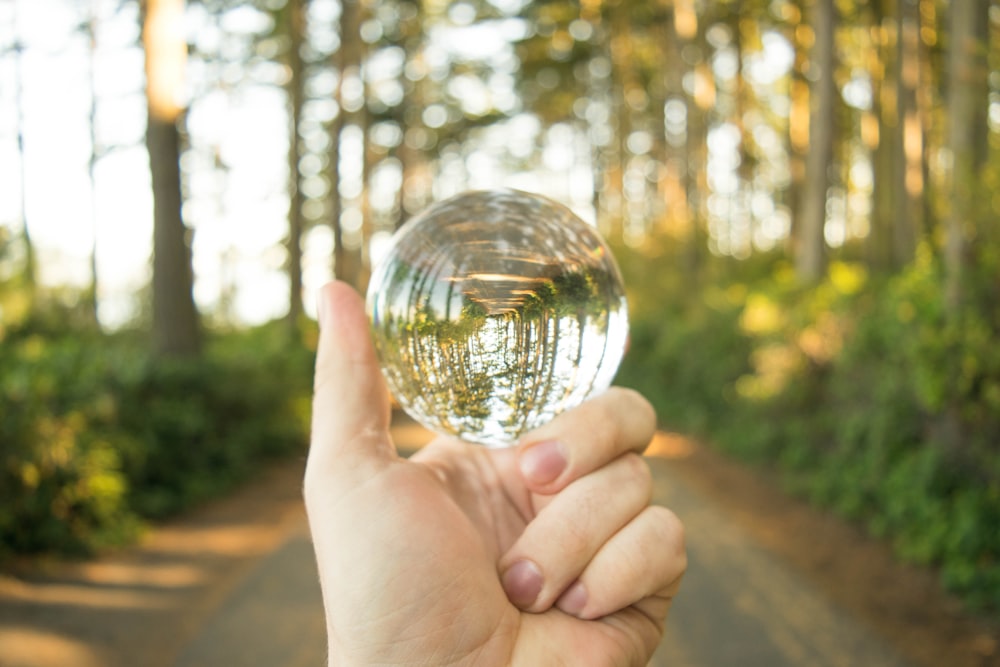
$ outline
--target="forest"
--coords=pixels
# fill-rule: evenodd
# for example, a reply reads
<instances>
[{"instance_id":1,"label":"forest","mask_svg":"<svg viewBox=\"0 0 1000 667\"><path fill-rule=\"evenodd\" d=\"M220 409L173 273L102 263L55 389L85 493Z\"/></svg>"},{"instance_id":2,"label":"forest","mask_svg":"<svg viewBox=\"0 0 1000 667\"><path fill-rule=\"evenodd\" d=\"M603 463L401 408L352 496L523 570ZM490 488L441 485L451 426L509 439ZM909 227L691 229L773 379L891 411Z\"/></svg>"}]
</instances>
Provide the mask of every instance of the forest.
<instances>
[{"instance_id":1,"label":"forest","mask_svg":"<svg viewBox=\"0 0 1000 667\"><path fill-rule=\"evenodd\" d=\"M464 190L507 186L540 192L570 206L598 227L614 249L628 289L632 343L616 382L638 388L656 405L662 428L694 436L734 457L778 472L787 490L855 521L893 545L900 559L933 567L974 608L1000 610L1000 193L1000 7L988 0L462 0L454 3L398 0L102 0L52 3L44 22L64 44L29 36L30 2L4 4L0 37L0 547L0 559L43 552L82 553L134 539L144 524L230 488L274 457L301 454L305 445L315 324L309 315L316 286L332 276L363 287L393 230L431 203ZM75 151L57 149L92 195L134 203L128 225L149 231L146 245L126 247L93 205L74 222L46 220L29 187L37 170L39 85L55 90L56 121L81 137ZM63 278L40 233L48 227L78 234L88 224L72 279ZM73 84L31 76L43 50L81 63ZM101 185L101 173L122 155L141 155L138 186ZM115 286L109 265L138 257L139 278ZM140 66L117 87L100 73L114 62ZM268 299L268 317L246 317L239 306ZM267 244L248 249L247 238L266 229Z\"/></svg>"}]
</instances>

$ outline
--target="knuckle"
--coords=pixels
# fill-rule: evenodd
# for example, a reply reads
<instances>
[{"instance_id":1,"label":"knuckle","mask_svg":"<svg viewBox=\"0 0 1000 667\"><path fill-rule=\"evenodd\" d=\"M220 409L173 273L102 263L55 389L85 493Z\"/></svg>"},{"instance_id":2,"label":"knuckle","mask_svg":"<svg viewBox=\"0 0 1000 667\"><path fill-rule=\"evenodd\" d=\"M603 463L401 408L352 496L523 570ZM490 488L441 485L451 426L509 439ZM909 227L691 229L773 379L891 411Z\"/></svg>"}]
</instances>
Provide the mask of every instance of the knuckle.
<instances>
[{"instance_id":1,"label":"knuckle","mask_svg":"<svg viewBox=\"0 0 1000 667\"><path fill-rule=\"evenodd\" d=\"M644 449L655 431L657 424L657 418L654 407L644 396L634 389L621 387L613 387L610 394L610 399L605 407L607 412L606 416L610 423L617 423L626 439L636 441L628 443L633 447L640 442Z\"/></svg>"},{"instance_id":2,"label":"knuckle","mask_svg":"<svg viewBox=\"0 0 1000 667\"><path fill-rule=\"evenodd\" d=\"M670 546L673 557L686 557L685 536L685 528L681 520L672 510L660 505L652 505L647 510L651 517L658 540L663 543Z\"/></svg>"},{"instance_id":3,"label":"knuckle","mask_svg":"<svg viewBox=\"0 0 1000 667\"><path fill-rule=\"evenodd\" d=\"M622 548L624 557L619 559L618 566L622 569L618 579L629 582L639 582L649 577L650 572L654 570L655 550L643 548L639 545L632 544Z\"/></svg>"},{"instance_id":4,"label":"knuckle","mask_svg":"<svg viewBox=\"0 0 1000 667\"><path fill-rule=\"evenodd\" d=\"M609 392L619 404L619 409L624 408L637 412L647 419L655 419L655 412L650 402L639 392L633 388L621 387L616 386L611 388Z\"/></svg>"},{"instance_id":5,"label":"knuckle","mask_svg":"<svg viewBox=\"0 0 1000 667\"><path fill-rule=\"evenodd\" d=\"M591 536L588 530L582 526L569 523L565 531L562 536L561 545L565 553L569 556L571 561L574 562L585 560L591 549Z\"/></svg>"},{"instance_id":6,"label":"knuckle","mask_svg":"<svg viewBox=\"0 0 1000 667\"><path fill-rule=\"evenodd\" d=\"M622 464L625 468L626 474L637 488L642 490L648 496L652 489L653 480L651 471L646 461L639 455L633 452L629 452L620 457Z\"/></svg>"}]
</instances>

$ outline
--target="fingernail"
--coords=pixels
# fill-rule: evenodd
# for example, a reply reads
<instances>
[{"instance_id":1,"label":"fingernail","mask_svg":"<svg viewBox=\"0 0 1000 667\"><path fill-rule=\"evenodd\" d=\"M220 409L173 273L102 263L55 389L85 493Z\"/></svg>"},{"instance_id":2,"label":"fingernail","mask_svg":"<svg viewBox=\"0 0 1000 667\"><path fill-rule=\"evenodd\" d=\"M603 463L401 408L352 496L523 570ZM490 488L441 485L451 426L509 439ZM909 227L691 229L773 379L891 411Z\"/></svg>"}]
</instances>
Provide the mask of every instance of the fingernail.
<instances>
[{"instance_id":1,"label":"fingernail","mask_svg":"<svg viewBox=\"0 0 1000 667\"><path fill-rule=\"evenodd\" d=\"M587 593L586 589L581 582L577 581L568 589L563 594L557 602L556 606L566 613L574 616L578 616L586 605L587 601Z\"/></svg>"},{"instance_id":2,"label":"fingernail","mask_svg":"<svg viewBox=\"0 0 1000 667\"><path fill-rule=\"evenodd\" d=\"M519 608L526 608L532 605L540 593L543 583L542 575L537 566L531 560L518 560L505 571L502 577L502 584L510 601Z\"/></svg>"},{"instance_id":3,"label":"fingernail","mask_svg":"<svg viewBox=\"0 0 1000 667\"><path fill-rule=\"evenodd\" d=\"M565 447L562 442L555 440L549 440L532 445L521 453L519 464L522 475L529 481L538 484L546 484L555 480L565 469L567 462Z\"/></svg>"}]
</instances>

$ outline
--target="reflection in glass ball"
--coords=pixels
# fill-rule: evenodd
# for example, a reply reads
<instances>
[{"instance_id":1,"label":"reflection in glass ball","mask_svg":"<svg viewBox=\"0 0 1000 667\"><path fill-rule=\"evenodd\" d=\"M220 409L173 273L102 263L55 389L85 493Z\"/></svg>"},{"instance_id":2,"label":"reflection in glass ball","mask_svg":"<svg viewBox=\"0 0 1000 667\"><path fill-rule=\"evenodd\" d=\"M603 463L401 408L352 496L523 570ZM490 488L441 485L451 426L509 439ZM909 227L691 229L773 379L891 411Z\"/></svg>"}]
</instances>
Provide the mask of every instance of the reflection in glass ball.
<instances>
[{"instance_id":1,"label":"reflection in glass ball","mask_svg":"<svg viewBox=\"0 0 1000 667\"><path fill-rule=\"evenodd\" d=\"M563 206L544 197L512 190L466 192L431 207L399 228L386 255L373 272L367 295L367 308L383 372L396 399L414 419L434 431L491 446L513 446L520 435L609 386L621 360L627 336L627 305L621 277L612 255L596 230Z\"/></svg>"}]
</instances>

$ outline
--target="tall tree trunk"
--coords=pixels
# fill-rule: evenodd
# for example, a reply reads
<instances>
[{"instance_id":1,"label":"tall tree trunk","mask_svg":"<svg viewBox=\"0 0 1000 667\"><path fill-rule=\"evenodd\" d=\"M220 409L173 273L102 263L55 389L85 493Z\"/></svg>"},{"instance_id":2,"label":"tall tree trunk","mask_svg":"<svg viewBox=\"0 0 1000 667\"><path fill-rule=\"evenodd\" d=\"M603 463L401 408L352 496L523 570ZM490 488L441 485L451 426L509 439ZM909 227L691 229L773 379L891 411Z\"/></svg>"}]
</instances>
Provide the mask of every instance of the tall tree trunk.
<instances>
[{"instance_id":1,"label":"tall tree trunk","mask_svg":"<svg viewBox=\"0 0 1000 667\"><path fill-rule=\"evenodd\" d=\"M367 106L369 91L366 74L363 65L359 71L363 88L363 101L361 109L357 113L357 124L359 128L362 141L362 171L361 175L362 185L360 207L362 216L361 245L359 252L360 267L355 282L356 287L365 293L371 274L371 262L369 242L374 232L374 223L371 204L371 176L376 158L372 149L370 140L372 119Z\"/></svg>"},{"instance_id":2,"label":"tall tree trunk","mask_svg":"<svg viewBox=\"0 0 1000 667\"><path fill-rule=\"evenodd\" d=\"M98 303L99 277L97 257L99 241L96 177L95 171L100 154L100 150L97 144L96 129L97 91L95 79L96 65L96 9L91 6L89 18L84 25L88 42L88 80L89 96L88 123L90 150L88 162L88 183L91 194L91 218L92 242L90 254L90 282L86 294L87 307L95 325L99 325L99 307Z\"/></svg>"},{"instance_id":3,"label":"tall tree trunk","mask_svg":"<svg viewBox=\"0 0 1000 667\"><path fill-rule=\"evenodd\" d=\"M289 198L287 252L289 287L289 306L287 319L293 330L297 325L303 313L302 298L303 285L302 272L302 253L301 242L304 224L302 211L304 198L300 185L299 166L301 155L300 124L305 95L304 65L301 51L305 40L306 18L306 0L290 0L286 8L289 40L288 61L290 76L288 84L289 124L288 176Z\"/></svg>"},{"instance_id":4,"label":"tall tree trunk","mask_svg":"<svg viewBox=\"0 0 1000 667\"><path fill-rule=\"evenodd\" d=\"M342 217L344 210L343 199L339 191L341 183L341 142L345 128L352 123L354 115L350 110L346 84L349 77L360 76L361 47L360 32L361 21L359 0L342 0L340 22L340 44L335 55L335 61L338 72L338 81L336 95L338 114L331 128L331 155L330 159L331 179L331 222L334 233L334 274L338 279L357 285L361 262L359 253L345 243L342 222Z\"/></svg>"},{"instance_id":5,"label":"tall tree trunk","mask_svg":"<svg viewBox=\"0 0 1000 667\"><path fill-rule=\"evenodd\" d=\"M877 123L877 140L873 148L872 159L873 178L872 211L869 236L866 241L869 267L883 273L890 271L893 265L893 240L894 224L898 217L896 210L901 189L898 185L903 177L900 171L902 147L898 146L901 134L898 116L899 62L897 43L898 22L892 17L895 0L886 0L873 4L873 24L870 32L874 35L872 73L875 93L872 112Z\"/></svg>"},{"instance_id":6,"label":"tall tree trunk","mask_svg":"<svg viewBox=\"0 0 1000 667\"><path fill-rule=\"evenodd\" d=\"M596 122L593 116L588 116L588 138L592 153L592 204L599 230L610 238L620 219L620 193L612 188L614 166L617 162L613 139L602 135L610 125L607 121ZM605 74L594 68L588 67L587 83L589 96L594 102L605 106L610 114L614 113L616 90L613 80L613 72L610 67ZM613 32L600 18L599 7L584 5L583 15L594 27L595 58L605 58L611 63L611 41Z\"/></svg>"},{"instance_id":7,"label":"tall tree trunk","mask_svg":"<svg viewBox=\"0 0 1000 667\"><path fill-rule=\"evenodd\" d=\"M936 37L940 27L938 13L934 0L917 0L918 26L920 83L917 90L916 102L923 136L923 148L921 158L921 178L925 188L921 198L922 239L930 240L934 237L940 221L930 193L933 189L931 164L932 150L930 150L931 142L935 140L940 147L940 141L932 135L941 89L941 83L946 74L943 67L935 66L936 58L928 38L932 35Z\"/></svg>"},{"instance_id":8,"label":"tall tree trunk","mask_svg":"<svg viewBox=\"0 0 1000 667\"><path fill-rule=\"evenodd\" d=\"M697 284L700 276L705 242L701 230L704 221L705 167L703 156L707 155L708 105L699 103L698 68L703 65L702 52L704 45L704 25L698 18L695 5L691 0L684 0L674 4L673 19L673 29L679 55L687 50L692 56L686 59L676 58L678 65L685 61L690 67L689 74L695 75L694 91L683 95L686 113L683 175L688 231L682 261L692 286Z\"/></svg>"},{"instance_id":9,"label":"tall tree trunk","mask_svg":"<svg viewBox=\"0 0 1000 667\"><path fill-rule=\"evenodd\" d=\"M18 39L13 48L14 56L14 98L16 105L16 139L19 161L19 170L21 237L23 246L24 258L22 277L29 294L33 296L37 275L35 253L28 222L26 200L27 193L26 182L27 173L25 155L24 128L24 117L23 72L22 57L23 45L18 34L17 3L13 4L13 21L14 29Z\"/></svg>"},{"instance_id":10,"label":"tall tree trunk","mask_svg":"<svg viewBox=\"0 0 1000 667\"><path fill-rule=\"evenodd\" d=\"M660 25L660 35L658 39L662 69L662 84L665 98L658 114L657 136L660 148L659 157L663 164L660 185L665 221L675 235L686 229L691 220L688 209L685 177L687 158L676 120L676 112L672 113L673 118L668 133L666 110L667 103L675 106L679 101L678 94L683 91L684 62L681 56L680 42L675 27L673 7L664 9L664 19Z\"/></svg>"},{"instance_id":11,"label":"tall tree trunk","mask_svg":"<svg viewBox=\"0 0 1000 667\"><path fill-rule=\"evenodd\" d=\"M201 354L198 317L193 298L193 279L187 229L181 217L182 194L179 162L180 144L178 124L183 109L177 104L187 50L183 37L184 0L148 0L145 4L143 38L146 60L148 119L146 143L149 154L154 204L153 271L153 350L158 356L193 357Z\"/></svg>"},{"instance_id":12,"label":"tall tree trunk","mask_svg":"<svg viewBox=\"0 0 1000 667\"><path fill-rule=\"evenodd\" d=\"M945 275L944 294L946 315L954 326L961 326L965 310L972 302L970 291L970 273L976 269L972 242L977 231L976 189L982 181L980 177L984 154L978 144L986 139L985 114L978 107L987 103L987 69L985 44L979 40L979 25L988 23L989 0L969 0L965 2L952 2L949 7L949 35L947 65L948 89L947 99L948 111L947 142L951 153L952 165L948 183L949 209L944 221L945 246L944 255ZM950 392L948 401L938 421L939 437L954 461L966 466L974 465L969 460L967 427L962 417L962 393ZM955 369L960 366L961 349L954 348L955 352L952 364Z\"/></svg>"},{"instance_id":13,"label":"tall tree trunk","mask_svg":"<svg viewBox=\"0 0 1000 667\"><path fill-rule=\"evenodd\" d=\"M948 86L948 142L952 159L952 168L950 178L950 209L945 222L945 248L944 257L946 273L945 291L946 307L951 318L957 321L967 296L965 287L970 237L969 228L975 225L975 188L978 183L983 157L982 148L976 144L983 141L986 134L984 110L977 108L983 104L987 83L986 47L979 39L980 24L988 24L988 2L984 0L969 0L965 2L952 2L949 7Z\"/></svg>"},{"instance_id":14,"label":"tall tree trunk","mask_svg":"<svg viewBox=\"0 0 1000 667\"><path fill-rule=\"evenodd\" d=\"M610 9L610 25L608 51L611 63L609 103L612 117L613 138L608 142L607 151L609 168L605 171L604 196L603 203L608 213L609 232L612 238L623 236L628 226L628 208L625 195L624 178L629 156L626 146L627 139L632 130L632 112L626 98L630 89L634 86L633 40L631 36L630 16L626 5L619 4Z\"/></svg>"},{"instance_id":15,"label":"tall tree trunk","mask_svg":"<svg viewBox=\"0 0 1000 667\"><path fill-rule=\"evenodd\" d=\"M338 104L337 114L330 124L328 131L330 139L329 162L329 174L330 186L328 196L329 216L334 242L334 247L332 260L334 277L340 280L350 281L345 271L347 259L344 247L341 220L343 209L340 192L341 178L340 161L341 151L340 140L344 125L344 113L341 103L342 99L343 77L342 56L343 44L333 56L338 75L338 83L335 93L335 98Z\"/></svg>"},{"instance_id":16,"label":"tall tree trunk","mask_svg":"<svg viewBox=\"0 0 1000 667\"><path fill-rule=\"evenodd\" d=\"M799 211L799 228L800 234L796 251L796 270L800 279L807 283L818 282L824 270L825 254L824 230L826 214L827 193L829 185L828 170L833 154L835 89L834 84L834 34L836 17L833 0L816 0L812 8L812 24L815 37L812 60L812 64L818 71L810 101L811 105L809 136L809 151L806 161L806 175L805 190Z\"/></svg>"},{"instance_id":17,"label":"tall tree trunk","mask_svg":"<svg viewBox=\"0 0 1000 667\"><path fill-rule=\"evenodd\" d=\"M896 25L897 119L895 186L895 203L893 221L893 264L896 269L903 267L913 259L917 239L923 227L923 148L924 138L917 97L920 82L919 23L919 9L918 0L899 0Z\"/></svg>"},{"instance_id":18,"label":"tall tree trunk","mask_svg":"<svg viewBox=\"0 0 1000 667\"><path fill-rule=\"evenodd\" d=\"M420 58L424 47L425 37L421 3L416 0L400 0L400 13L408 16L401 25L399 44L406 55L406 61L400 69L398 81L403 91L403 100L395 110L403 139L394 153L400 164L401 174L395 225L397 229L423 208L423 195L416 195L420 169L423 158L413 137L419 134L420 114L424 107L422 100L423 77L416 77L416 68L408 72L409 66ZM411 132L409 141L406 135Z\"/></svg>"},{"instance_id":19,"label":"tall tree trunk","mask_svg":"<svg viewBox=\"0 0 1000 667\"><path fill-rule=\"evenodd\" d=\"M790 77L789 104L789 113L787 133L789 161L789 184L785 200L788 210L792 212L791 227L786 241L785 252L789 259L794 259L801 235L800 224L797 214L801 206L804 188L806 167L805 163L809 145L808 127L809 123L809 86L805 74L807 59L807 51L802 42L804 31L800 29L803 13L801 0L797 0L797 21L788 25L786 35L793 45L794 59Z\"/></svg>"}]
</instances>

